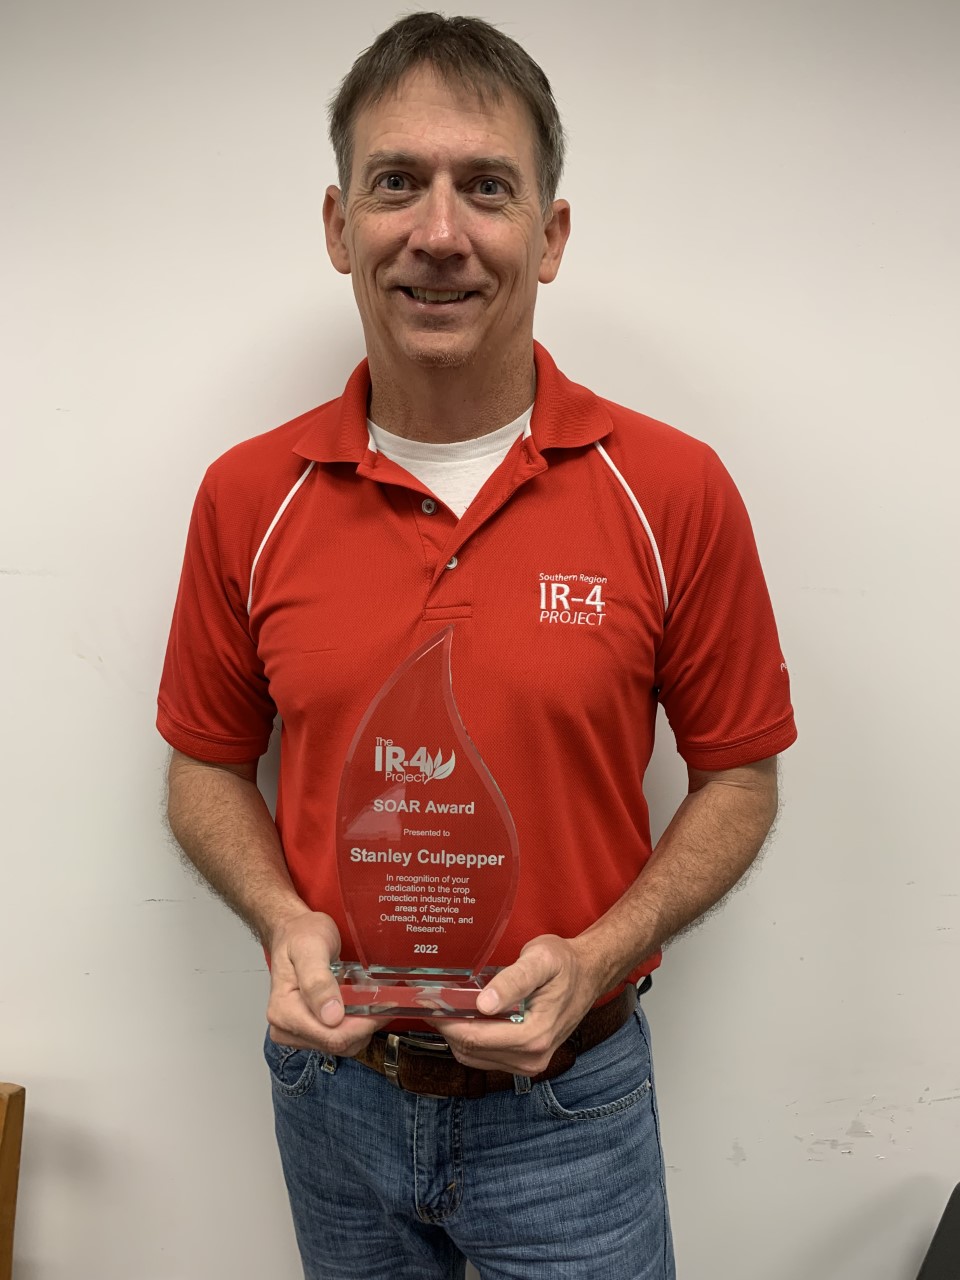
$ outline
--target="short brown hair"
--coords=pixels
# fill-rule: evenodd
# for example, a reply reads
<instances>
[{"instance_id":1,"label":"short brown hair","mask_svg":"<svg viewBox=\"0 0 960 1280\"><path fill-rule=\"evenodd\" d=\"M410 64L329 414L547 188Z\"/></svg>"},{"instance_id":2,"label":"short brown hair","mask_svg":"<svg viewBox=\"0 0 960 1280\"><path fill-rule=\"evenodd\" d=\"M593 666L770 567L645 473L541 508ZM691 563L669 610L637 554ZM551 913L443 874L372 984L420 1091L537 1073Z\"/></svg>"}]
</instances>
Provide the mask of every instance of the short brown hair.
<instances>
[{"instance_id":1,"label":"short brown hair","mask_svg":"<svg viewBox=\"0 0 960 1280\"><path fill-rule=\"evenodd\" d=\"M540 67L516 41L482 19L467 17L447 17L435 12L417 12L401 19L385 31L356 60L329 105L330 139L335 153L341 189L346 194L352 169L354 124L359 110L394 91L409 72L428 64L442 80L472 87L480 99L501 102L505 92L513 92L528 108L535 128L539 193L545 213L555 198L564 160L564 133L549 81Z\"/></svg>"}]
</instances>

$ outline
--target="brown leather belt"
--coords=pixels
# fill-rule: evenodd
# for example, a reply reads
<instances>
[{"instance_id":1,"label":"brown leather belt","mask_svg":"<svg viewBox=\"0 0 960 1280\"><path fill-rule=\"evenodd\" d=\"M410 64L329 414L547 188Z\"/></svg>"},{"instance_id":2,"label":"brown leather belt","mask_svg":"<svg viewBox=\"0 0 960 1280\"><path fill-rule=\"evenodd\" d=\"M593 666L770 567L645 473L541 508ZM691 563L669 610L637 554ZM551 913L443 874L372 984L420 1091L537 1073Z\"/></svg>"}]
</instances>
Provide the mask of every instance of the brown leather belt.
<instances>
[{"instance_id":1,"label":"brown leather belt","mask_svg":"<svg viewBox=\"0 0 960 1280\"><path fill-rule=\"evenodd\" d=\"M466 1066L457 1060L445 1040L427 1034L381 1032L375 1033L364 1050L355 1056L357 1061L385 1076L400 1089L423 1095L445 1097L481 1098L487 1093L515 1088L513 1074L501 1071L484 1071ZM579 1054L594 1048L615 1033L628 1021L637 1003L637 988L628 983L621 993L608 1002L589 1011L567 1040L558 1047L545 1070L530 1078L535 1082L552 1079L570 1068Z\"/></svg>"}]
</instances>

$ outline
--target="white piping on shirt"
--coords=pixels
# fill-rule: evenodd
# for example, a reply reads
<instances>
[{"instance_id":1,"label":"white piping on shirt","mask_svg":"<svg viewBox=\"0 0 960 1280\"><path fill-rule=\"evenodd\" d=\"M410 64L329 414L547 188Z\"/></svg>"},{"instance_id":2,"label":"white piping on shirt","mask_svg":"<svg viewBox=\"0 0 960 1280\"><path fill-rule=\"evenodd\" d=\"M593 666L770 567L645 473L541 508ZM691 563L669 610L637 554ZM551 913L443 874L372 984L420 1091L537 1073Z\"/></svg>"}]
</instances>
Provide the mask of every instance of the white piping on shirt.
<instances>
[{"instance_id":1,"label":"white piping on shirt","mask_svg":"<svg viewBox=\"0 0 960 1280\"><path fill-rule=\"evenodd\" d=\"M668 589L659 548L648 520L640 504L623 476L617 468L599 441L595 441L595 447L625 492L634 508L645 530L655 559L659 576L663 601L664 611L668 610L669 602Z\"/></svg>"},{"instance_id":2,"label":"white piping on shirt","mask_svg":"<svg viewBox=\"0 0 960 1280\"><path fill-rule=\"evenodd\" d=\"M287 507L316 464L312 460L302 473L279 507L268 528L261 542L253 560L251 568L247 604L248 617L252 607L254 577L258 562L270 537Z\"/></svg>"}]
</instances>

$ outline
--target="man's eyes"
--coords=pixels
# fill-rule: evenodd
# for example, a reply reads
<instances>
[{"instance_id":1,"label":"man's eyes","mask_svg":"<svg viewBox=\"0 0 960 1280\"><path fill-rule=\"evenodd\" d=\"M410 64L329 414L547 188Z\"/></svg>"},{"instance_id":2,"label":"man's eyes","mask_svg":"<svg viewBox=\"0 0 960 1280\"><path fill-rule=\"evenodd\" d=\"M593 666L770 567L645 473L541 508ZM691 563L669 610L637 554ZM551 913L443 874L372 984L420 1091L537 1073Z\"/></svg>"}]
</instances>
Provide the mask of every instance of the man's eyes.
<instances>
[{"instance_id":1,"label":"man's eyes","mask_svg":"<svg viewBox=\"0 0 960 1280\"><path fill-rule=\"evenodd\" d=\"M492 198L501 197L510 194L505 182L498 178L490 177L483 177L471 181L468 187L469 192L486 198ZM406 193L412 190L413 185L411 179L407 175L400 173L386 173L377 178L376 185L379 190L394 193Z\"/></svg>"},{"instance_id":2,"label":"man's eyes","mask_svg":"<svg viewBox=\"0 0 960 1280\"><path fill-rule=\"evenodd\" d=\"M508 190L505 183L499 179L495 178L486 177L480 179L474 184L474 188L477 194L488 197L508 194Z\"/></svg>"}]
</instances>

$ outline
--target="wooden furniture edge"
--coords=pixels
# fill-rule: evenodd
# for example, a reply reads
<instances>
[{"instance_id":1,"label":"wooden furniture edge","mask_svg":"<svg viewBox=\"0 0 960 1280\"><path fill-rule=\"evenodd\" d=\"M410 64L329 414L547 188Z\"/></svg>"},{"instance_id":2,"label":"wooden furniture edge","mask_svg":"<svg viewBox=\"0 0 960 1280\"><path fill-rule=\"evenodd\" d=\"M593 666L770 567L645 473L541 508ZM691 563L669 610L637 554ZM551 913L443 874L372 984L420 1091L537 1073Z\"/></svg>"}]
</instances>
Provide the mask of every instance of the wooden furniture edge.
<instances>
[{"instance_id":1,"label":"wooden furniture edge","mask_svg":"<svg viewBox=\"0 0 960 1280\"><path fill-rule=\"evenodd\" d=\"M0 1280L12 1280L13 1239L22 1142L25 1096L24 1086L0 1082Z\"/></svg>"}]
</instances>

